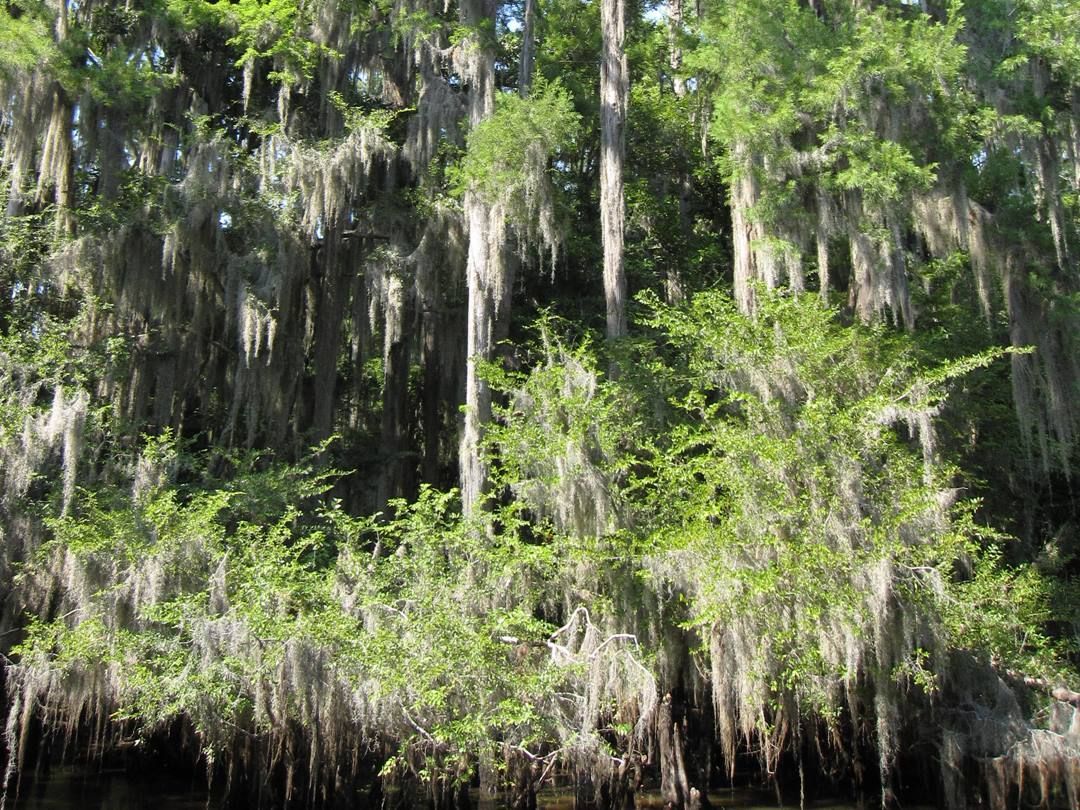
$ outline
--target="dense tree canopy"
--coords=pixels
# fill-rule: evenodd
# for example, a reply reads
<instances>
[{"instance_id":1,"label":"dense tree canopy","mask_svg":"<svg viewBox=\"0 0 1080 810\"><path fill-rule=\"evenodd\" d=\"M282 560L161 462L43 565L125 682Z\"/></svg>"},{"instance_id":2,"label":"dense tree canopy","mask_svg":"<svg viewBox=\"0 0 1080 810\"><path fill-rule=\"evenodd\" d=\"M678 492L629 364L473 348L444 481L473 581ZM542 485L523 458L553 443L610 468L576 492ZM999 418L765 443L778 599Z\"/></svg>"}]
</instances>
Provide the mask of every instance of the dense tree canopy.
<instances>
[{"instance_id":1,"label":"dense tree canopy","mask_svg":"<svg viewBox=\"0 0 1080 810\"><path fill-rule=\"evenodd\" d=\"M699 806L720 785L773 782L779 794L840 793L890 806L907 797L948 805L1080 804L1080 541L1074 492L1080 449L1080 6L1073 0L676 0L661 6L609 0L6 0L0 21L0 652L4 653L6 791L69 740L68 756L117 750L133 737L207 771L239 804L349 806L358 801L466 805L473 787L528 808L547 784L572 786L580 802L623 807L643 783L677 806Z\"/></svg>"}]
</instances>

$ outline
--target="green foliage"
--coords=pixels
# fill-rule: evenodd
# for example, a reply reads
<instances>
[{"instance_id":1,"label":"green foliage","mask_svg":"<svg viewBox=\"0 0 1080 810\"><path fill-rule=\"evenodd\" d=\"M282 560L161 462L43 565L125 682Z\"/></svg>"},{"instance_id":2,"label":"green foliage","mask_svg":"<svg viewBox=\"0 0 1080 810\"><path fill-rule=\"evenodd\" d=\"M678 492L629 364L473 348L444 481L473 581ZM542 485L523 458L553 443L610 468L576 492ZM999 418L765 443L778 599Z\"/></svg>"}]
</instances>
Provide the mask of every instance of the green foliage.
<instances>
[{"instance_id":1,"label":"green foliage","mask_svg":"<svg viewBox=\"0 0 1080 810\"><path fill-rule=\"evenodd\" d=\"M885 694L899 685L937 695L949 650L966 649L1013 669L1050 678L1071 677L1071 643L1049 629L1071 621L1054 578L1031 568L1011 569L995 550L1000 538L977 520L978 502L957 500L957 469L945 460L934 429L952 391L1006 354L998 348L941 363L919 341L884 328L847 324L815 298L777 295L760 290L757 312L749 318L724 293L702 293L684 307L666 307L653 296L643 296L659 345L639 348L648 368L614 382L602 381L587 341L570 350L557 335L567 327L544 319L525 374L489 367L486 377L506 399L488 433L499 480L524 504L558 549L560 532L570 535L578 564L620 558L644 576L650 590L676 589L687 597L687 626L706 639L717 633L740 667L714 689L737 694L737 711L755 725L760 712L792 706L830 718L840 709L839 684L869 683ZM661 391L671 400L660 421L641 417ZM614 520L598 521L605 508ZM608 533L599 543L588 537Z\"/></svg>"},{"instance_id":2,"label":"green foliage","mask_svg":"<svg viewBox=\"0 0 1080 810\"><path fill-rule=\"evenodd\" d=\"M71 73L65 82L74 91L85 88L96 102L108 108L126 112L142 111L159 93L161 89L174 83L176 79L150 60L120 47L108 51L101 57L89 60L81 70Z\"/></svg>"},{"instance_id":3,"label":"green foliage","mask_svg":"<svg viewBox=\"0 0 1080 810\"><path fill-rule=\"evenodd\" d=\"M483 377L506 398L506 405L494 405L498 420L488 428L487 438L499 470L497 474L506 485L519 488L534 484L554 488L586 473L587 466L601 465L605 477L619 476L633 460L626 454L629 439L640 425L627 391L603 380L591 345L587 339L575 346L567 345L568 324L546 313L534 326L538 339L530 351L529 373L511 372L494 363L483 368Z\"/></svg>"},{"instance_id":4,"label":"green foliage","mask_svg":"<svg viewBox=\"0 0 1080 810\"><path fill-rule=\"evenodd\" d=\"M17 0L7 3L6 13L0 16L0 77L15 69L27 69L56 56L54 44L49 30L50 16L45 3L40 0Z\"/></svg>"},{"instance_id":5,"label":"green foliage","mask_svg":"<svg viewBox=\"0 0 1080 810\"><path fill-rule=\"evenodd\" d=\"M43 261L56 246L53 239L48 236L52 210L15 216L6 216L0 219L0 282L11 291L10 299L0 303L0 313L7 315L9 311L23 309L23 318L42 309L40 287L46 283L42 271ZM35 305L20 307L20 304L28 304L28 300L35 300Z\"/></svg>"},{"instance_id":6,"label":"green foliage","mask_svg":"<svg viewBox=\"0 0 1080 810\"><path fill-rule=\"evenodd\" d=\"M92 232L106 232L134 222L144 223L146 227L157 232L165 232L171 207L175 206L175 193L170 184L170 178L145 173L133 168L122 172L117 193L110 199L94 197L76 211L76 217L80 228Z\"/></svg>"},{"instance_id":7,"label":"green foliage","mask_svg":"<svg viewBox=\"0 0 1080 810\"><path fill-rule=\"evenodd\" d=\"M373 131L384 134L398 116L412 112L414 110L386 109L374 108L367 106L350 105L338 91L332 91L328 96L331 103L343 117L347 132Z\"/></svg>"},{"instance_id":8,"label":"green foliage","mask_svg":"<svg viewBox=\"0 0 1080 810\"><path fill-rule=\"evenodd\" d=\"M821 16L803 2L763 3L756 0L718 2L706 20L703 40L689 58L715 88L712 133L727 150L728 171L736 175L753 170L745 163L747 151L770 164L770 172L760 174L763 200L757 213L765 222L782 222L797 216L804 205L802 189L859 190L871 204L895 203L934 184L941 142L967 144L974 104L962 81L965 53L957 38L964 19L952 5L944 21L885 4L857 8L848 3L826 3Z\"/></svg>"},{"instance_id":9,"label":"green foliage","mask_svg":"<svg viewBox=\"0 0 1080 810\"><path fill-rule=\"evenodd\" d=\"M821 705L831 681L856 675L836 652L848 635L878 647L880 661L895 656L887 670L907 658L910 641L873 628L887 608L881 594L897 592L908 610L934 612L932 593L951 577L952 566L974 550L970 511L948 503L953 470L937 458L927 416L941 407L952 380L1001 356L997 350L934 368L919 367L912 342L881 329L841 325L833 312L813 300L762 295L761 307L753 319L739 313L733 301L718 293L698 295L687 309L670 309L649 298L653 325L662 329L680 357L681 390L674 404L685 416L653 445L652 478L643 484L657 546L684 559L693 576L677 575L694 596L692 624L699 627L748 627L759 641L755 664L779 694L798 686L806 706Z\"/></svg>"},{"instance_id":10,"label":"green foliage","mask_svg":"<svg viewBox=\"0 0 1080 810\"><path fill-rule=\"evenodd\" d=\"M315 40L311 32L314 10L313 5L291 0L242 0L238 2L202 1L199 9L186 11L204 19L208 13L215 24L232 28L236 33L227 41L242 53L235 63L240 66L261 58L270 58L275 66L268 77L277 82L292 83L311 77L320 56L334 55L329 49Z\"/></svg>"},{"instance_id":11,"label":"green foliage","mask_svg":"<svg viewBox=\"0 0 1080 810\"><path fill-rule=\"evenodd\" d=\"M999 546L991 545L976 559L970 576L956 583L947 597L944 616L950 643L1001 669L1054 682L1073 682L1077 676L1075 668L1068 663L1077 653L1077 637L1053 632L1052 627L1075 617L1070 615L1075 606L1076 582L1063 582L1045 574L1032 564L1008 565Z\"/></svg>"},{"instance_id":12,"label":"green foliage","mask_svg":"<svg viewBox=\"0 0 1080 810\"><path fill-rule=\"evenodd\" d=\"M12 298L8 312L0 307L0 451L11 450L26 431L29 420L40 419L49 413L58 392L75 397L90 390L95 380L124 368L128 360L127 339L121 335L104 335L94 341L78 342L72 334L90 334L89 327L97 313L108 312L109 308L94 300L80 300L75 296L60 300L60 305L44 308L43 302L54 297L55 291L34 276L18 278L20 268L17 263ZM102 405L89 413L94 427L101 428L111 422L110 408Z\"/></svg>"},{"instance_id":13,"label":"green foliage","mask_svg":"<svg viewBox=\"0 0 1080 810\"><path fill-rule=\"evenodd\" d=\"M450 495L425 490L414 505L396 504L396 518L377 527L378 544L375 556L349 554L342 570L344 576L367 582L358 595L366 609L379 617L379 630L364 644L380 694L396 694L410 728L409 737L420 744L433 743L452 753L480 752L503 743L526 745L551 739L552 728L545 728L540 703L547 699L540 681L543 657L515 655L513 645L541 644L552 628L534 618L529 609L544 571L544 556L523 555L511 516L506 529L494 535L481 532L452 515Z\"/></svg>"},{"instance_id":14,"label":"green foliage","mask_svg":"<svg viewBox=\"0 0 1080 810\"><path fill-rule=\"evenodd\" d=\"M1017 29L1020 37L1033 52L1046 60L1052 68L1062 73L1066 80L1075 84L1080 78L1080 12L1073 3L1056 0L1026 0L1017 5L1018 17Z\"/></svg>"},{"instance_id":15,"label":"green foliage","mask_svg":"<svg viewBox=\"0 0 1080 810\"><path fill-rule=\"evenodd\" d=\"M493 115L483 121L469 134L467 150L451 181L460 194L468 190L491 202L501 202L516 211L527 211L542 179L536 172L548 172L548 163L574 137L580 118L574 110L568 93L559 82L538 82L526 100L515 94L501 93L496 98L496 109Z\"/></svg>"},{"instance_id":16,"label":"green foliage","mask_svg":"<svg viewBox=\"0 0 1080 810\"><path fill-rule=\"evenodd\" d=\"M162 483L134 501L84 491L71 514L48 521L52 537L23 574L31 578L58 564L89 590L79 603L50 621L31 620L24 641L12 651L33 683L104 677L113 718L137 721L147 734L183 713L191 719L208 751L221 750L238 727L260 734L279 734L285 717L306 723L307 713L339 689L359 695L374 714L352 730L358 734L388 732L383 724L395 716L402 754L413 749L438 761L509 745L543 744L557 738L557 718L547 707L552 680L545 655L537 655L552 627L534 617L532 609L550 575L551 557L542 548L522 546L512 509L501 515L498 533L464 522L454 511L457 495L424 490L414 504L395 502L393 518L349 518L333 500L312 511L310 500L333 474L285 465L266 465L258 472L236 471L229 489L183 489ZM177 463L174 441L168 435L146 442L143 463L168 466ZM275 690L279 682L289 696L274 715L261 710L257 696ZM295 671L297 654L326 668L317 672Z\"/></svg>"}]
</instances>

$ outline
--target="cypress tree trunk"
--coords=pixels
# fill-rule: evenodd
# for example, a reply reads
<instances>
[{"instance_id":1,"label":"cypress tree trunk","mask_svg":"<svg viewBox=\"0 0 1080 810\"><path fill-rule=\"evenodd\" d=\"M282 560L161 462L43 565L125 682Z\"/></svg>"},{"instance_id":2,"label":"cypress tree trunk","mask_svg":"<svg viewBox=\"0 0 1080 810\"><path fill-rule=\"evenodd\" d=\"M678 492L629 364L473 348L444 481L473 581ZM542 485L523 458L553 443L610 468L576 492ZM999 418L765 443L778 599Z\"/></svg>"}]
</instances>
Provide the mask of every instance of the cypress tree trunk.
<instances>
[{"instance_id":1,"label":"cypress tree trunk","mask_svg":"<svg viewBox=\"0 0 1080 810\"><path fill-rule=\"evenodd\" d=\"M666 694L660 705L657 719L662 799L670 806L685 807L690 797L690 790L686 770L682 736L680 725L676 720L671 694Z\"/></svg>"},{"instance_id":2,"label":"cypress tree trunk","mask_svg":"<svg viewBox=\"0 0 1080 810\"><path fill-rule=\"evenodd\" d=\"M72 211L74 202L73 179L72 106L60 84L56 82L53 87L51 109L41 160L41 167L38 184L38 202L47 202L51 196L57 207L55 226L58 232L71 234L74 230Z\"/></svg>"},{"instance_id":3,"label":"cypress tree trunk","mask_svg":"<svg viewBox=\"0 0 1080 810\"><path fill-rule=\"evenodd\" d=\"M410 464L408 460L409 348L409 332L408 325L411 321L412 297L399 274L393 274L388 282L384 334L384 372L381 429L381 450L384 460L383 472L379 482L378 507L384 510L391 499L405 496L410 488Z\"/></svg>"},{"instance_id":4,"label":"cypress tree trunk","mask_svg":"<svg viewBox=\"0 0 1080 810\"><path fill-rule=\"evenodd\" d=\"M536 0L524 0L522 39L519 67L518 87L520 96L524 98L528 96L531 86L534 67L535 33L536 21Z\"/></svg>"},{"instance_id":5,"label":"cypress tree trunk","mask_svg":"<svg viewBox=\"0 0 1080 810\"><path fill-rule=\"evenodd\" d=\"M442 389L439 363L443 356L439 349L439 321L438 314L433 307L425 306L428 301L421 301L422 361L423 373L421 413L421 425L423 440L421 471L421 480L426 483L434 484L439 481L439 455L441 427L440 408Z\"/></svg>"},{"instance_id":6,"label":"cypress tree trunk","mask_svg":"<svg viewBox=\"0 0 1080 810\"><path fill-rule=\"evenodd\" d=\"M686 94L687 88L685 79L679 75L682 67L683 55L680 39L683 19L683 0L670 0L669 5L669 65L672 72L672 81L674 94L682 99Z\"/></svg>"},{"instance_id":7,"label":"cypress tree trunk","mask_svg":"<svg viewBox=\"0 0 1080 810\"><path fill-rule=\"evenodd\" d=\"M312 422L315 437L324 438L332 433L338 358L340 352L341 332L347 288L344 283L344 263L340 243L340 227L335 223L326 227L322 256L317 316L315 323L314 354L313 405Z\"/></svg>"},{"instance_id":8,"label":"cypress tree trunk","mask_svg":"<svg viewBox=\"0 0 1080 810\"><path fill-rule=\"evenodd\" d=\"M601 0L602 55L600 89L601 119L600 193L602 243L603 243L607 333L608 339L622 337L627 333L626 308L626 283L624 261L624 230L625 222L623 172L625 156L625 125L629 83L627 59L624 51L625 29L625 0Z\"/></svg>"},{"instance_id":9,"label":"cypress tree trunk","mask_svg":"<svg viewBox=\"0 0 1080 810\"><path fill-rule=\"evenodd\" d=\"M680 99L685 97L687 92L687 81L680 75L683 61L683 51L681 41L684 13L684 0L671 0L668 5L668 65L674 94ZM669 195L673 185L678 196L680 230L684 237L689 239L692 233L692 223L689 210L692 187L689 177L685 171L680 170L675 176L665 175L658 178L664 198ZM667 262L664 271L665 300L670 304L677 305L684 300L685 293L682 269L678 262Z\"/></svg>"},{"instance_id":10,"label":"cypress tree trunk","mask_svg":"<svg viewBox=\"0 0 1080 810\"><path fill-rule=\"evenodd\" d=\"M474 190L465 193L464 209L468 238L467 274L466 403L464 426L460 447L460 479L463 509L467 514L473 510L487 487L488 469L480 454L483 427L491 418L491 394L489 386L478 375L478 364L491 359L495 342L495 324L503 298L504 264L502 260L503 218L500 210L490 205ZM493 53L477 32L464 45L465 73L470 83L469 98L469 120L472 127L492 114L494 107ZM495 0L467 0L462 5L462 22L475 30L484 18L492 18L496 10Z\"/></svg>"},{"instance_id":11,"label":"cypress tree trunk","mask_svg":"<svg viewBox=\"0 0 1080 810\"><path fill-rule=\"evenodd\" d=\"M770 288L775 286L776 272L771 259L771 254L764 247L765 232L760 222L753 217L753 209L760 199L759 183L755 173L758 168L757 161L746 144L739 143L732 149L736 168L736 175L732 182L731 195L734 291L736 301L743 312L750 312L753 308L753 282L761 280Z\"/></svg>"}]
</instances>

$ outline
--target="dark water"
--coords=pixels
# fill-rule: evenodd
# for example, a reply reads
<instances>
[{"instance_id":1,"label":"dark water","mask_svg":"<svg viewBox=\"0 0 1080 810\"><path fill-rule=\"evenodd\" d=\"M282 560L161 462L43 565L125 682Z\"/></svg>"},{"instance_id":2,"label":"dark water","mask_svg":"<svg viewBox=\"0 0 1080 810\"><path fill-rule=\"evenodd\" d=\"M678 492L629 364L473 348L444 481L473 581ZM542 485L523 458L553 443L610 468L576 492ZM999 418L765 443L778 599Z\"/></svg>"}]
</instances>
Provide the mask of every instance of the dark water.
<instances>
[{"instance_id":1,"label":"dark water","mask_svg":"<svg viewBox=\"0 0 1080 810\"><path fill-rule=\"evenodd\" d=\"M7 808L18 810L221 810L223 804L220 797L209 792L203 781L177 778L167 774L141 775L122 770L100 772L77 768L56 768L47 779L38 781L24 780L16 798L13 785L7 800ZM743 810L774 810L778 807L774 795L768 792L744 790L720 790L709 795L713 807ZM538 805L543 810L573 810L573 796L564 792L544 791L538 797ZM642 793L637 798L637 808L663 808L658 792ZM851 810L854 805L825 802L816 802L806 805L815 810ZM501 807L497 802L478 803L481 810ZM356 810L366 810L359 803Z\"/></svg>"},{"instance_id":2,"label":"dark water","mask_svg":"<svg viewBox=\"0 0 1080 810\"><path fill-rule=\"evenodd\" d=\"M15 796L15 785L9 788L6 806L18 810L217 810L221 805L210 796L204 783L178 779L167 774L152 778L133 775L125 771L103 772L72 768L55 768L47 779L37 781L24 779Z\"/></svg>"},{"instance_id":3,"label":"dark water","mask_svg":"<svg viewBox=\"0 0 1080 810\"><path fill-rule=\"evenodd\" d=\"M743 789L718 790L709 794L708 798L713 809L730 808L734 810L776 810L781 806L777 804L774 792ZM574 800L572 795L547 792L538 795L538 809L543 810L574 810ZM635 807L644 810L662 810L664 803L658 792L638 793L635 799ZM855 810L855 805L827 801L806 803L807 810ZM799 807L797 802L793 805L784 805L787 809Z\"/></svg>"}]
</instances>

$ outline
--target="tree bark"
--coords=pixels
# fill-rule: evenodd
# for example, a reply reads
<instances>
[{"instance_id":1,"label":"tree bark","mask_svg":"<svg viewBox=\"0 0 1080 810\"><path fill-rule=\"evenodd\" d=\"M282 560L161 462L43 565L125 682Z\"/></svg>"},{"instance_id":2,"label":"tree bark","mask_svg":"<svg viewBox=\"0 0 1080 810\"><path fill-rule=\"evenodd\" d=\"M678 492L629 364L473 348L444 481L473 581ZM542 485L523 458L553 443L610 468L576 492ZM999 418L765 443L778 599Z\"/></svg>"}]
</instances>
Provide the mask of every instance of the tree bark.
<instances>
[{"instance_id":1,"label":"tree bark","mask_svg":"<svg viewBox=\"0 0 1080 810\"><path fill-rule=\"evenodd\" d=\"M683 0L669 0L669 64L671 71L673 89L676 96L680 98L685 97L687 90L686 80L680 74L683 61L683 53L680 39L681 35L683 18Z\"/></svg>"},{"instance_id":2,"label":"tree bark","mask_svg":"<svg viewBox=\"0 0 1080 810\"><path fill-rule=\"evenodd\" d=\"M661 785L661 795L664 802L675 807L684 807L690 798L690 791L687 778L681 731L674 715L672 696L668 693L662 700L658 713L658 727Z\"/></svg>"},{"instance_id":3,"label":"tree bark","mask_svg":"<svg viewBox=\"0 0 1080 810\"><path fill-rule=\"evenodd\" d=\"M312 427L315 436L320 439L328 437L332 431L338 372L337 368L341 347L341 335L347 287L344 283L344 258L341 254L340 227L335 223L329 223L326 228L320 264L322 273L319 282L314 335L314 356Z\"/></svg>"},{"instance_id":4,"label":"tree bark","mask_svg":"<svg viewBox=\"0 0 1080 810\"><path fill-rule=\"evenodd\" d=\"M776 286L776 271L770 251L765 246L765 232L759 220L754 217L753 210L760 197L759 181L755 173L758 169L757 160L746 143L737 143L733 151L735 172L731 185L731 198L733 255L734 295L740 310L746 314L754 309L753 283L760 280L770 289Z\"/></svg>"},{"instance_id":5,"label":"tree bark","mask_svg":"<svg viewBox=\"0 0 1080 810\"><path fill-rule=\"evenodd\" d=\"M423 456L421 468L421 480L425 483L437 485L439 481L439 462L440 434L442 426L440 415L441 375L438 363L441 358L438 348L438 316L434 311L424 311L421 316L423 349L422 353L423 375L421 417L423 440Z\"/></svg>"},{"instance_id":6,"label":"tree bark","mask_svg":"<svg viewBox=\"0 0 1080 810\"><path fill-rule=\"evenodd\" d=\"M37 195L39 202L48 202L51 197L57 207L56 226L57 232L71 234L75 231L72 211L74 203L73 176L72 106L60 84L55 82L52 90L51 111L43 146Z\"/></svg>"},{"instance_id":7,"label":"tree bark","mask_svg":"<svg viewBox=\"0 0 1080 810\"><path fill-rule=\"evenodd\" d=\"M506 288L505 265L502 256L504 222L501 210L489 204L474 190L465 193L464 209L468 235L467 277L466 404L459 458L462 505L466 515L473 511L487 490L489 470L481 455L483 428L491 418L491 394L489 386L478 374L478 365L492 359L495 342L495 330ZM468 42L464 43L467 75L470 82L469 103L470 126L474 127L492 114L494 106L494 54L475 32ZM495 17L497 0L468 0L462 4L462 23L476 31L482 19Z\"/></svg>"},{"instance_id":8,"label":"tree bark","mask_svg":"<svg viewBox=\"0 0 1080 810\"><path fill-rule=\"evenodd\" d=\"M624 234L625 222L623 172L625 157L625 125L629 83L627 59L624 48L625 34L625 0L601 0L602 53L600 86L601 120L600 194L602 245L603 243L607 336L610 340L627 335L626 302L626 284L624 260Z\"/></svg>"},{"instance_id":9,"label":"tree bark","mask_svg":"<svg viewBox=\"0 0 1080 810\"><path fill-rule=\"evenodd\" d=\"M534 69L535 30L536 22L536 0L524 0L523 22L521 50L519 64L518 90L521 97L526 98L529 94L531 87Z\"/></svg>"},{"instance_id":10,"label":"tree bark","mask_svg":"<svg viewBox=\"0 0 1080 810\"><path fill-rule=\"evenodd\" d=\"M379 482L378 509L385 510L390 500L408 495L410 471L408 439L409 368L409 330L407 326L412 308L410 291L399 276L393 275L389 281L386 304L384 335L384 372L381 426L381 453L384 459L383 472Z\"/></svg>"}]
</instances>

